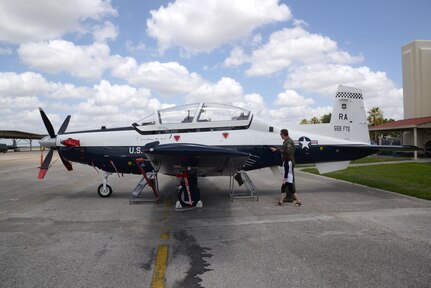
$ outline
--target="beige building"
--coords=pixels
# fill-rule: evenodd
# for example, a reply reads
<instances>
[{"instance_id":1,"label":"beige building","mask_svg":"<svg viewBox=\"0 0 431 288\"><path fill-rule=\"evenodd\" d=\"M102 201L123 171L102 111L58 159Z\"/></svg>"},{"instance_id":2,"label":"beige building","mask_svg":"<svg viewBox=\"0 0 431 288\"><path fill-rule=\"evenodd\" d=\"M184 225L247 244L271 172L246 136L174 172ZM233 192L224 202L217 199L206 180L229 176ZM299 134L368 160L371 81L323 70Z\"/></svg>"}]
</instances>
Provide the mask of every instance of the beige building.
<instances>
[{"instance_id":1,"label":"beige building","mask_svg":"<svg viewBox=\"0 0 431 288\"><path fill-rule=\"evenodd\" d=\"M404 114L404 119L418 118L431 116L431 41L418 40L407 44L402 47L403 86Z\"/></svg>"},{"instance_id":2,"label":"beige building","mask_svg":"<svg viewBox=\"0 0 431 288\"><path fill-rule=\"evenodd\" d=\"M402 144L407 145L414 145L421 148L425 148L426 154L431 155L431 41L427 40L417 40L402 46L403 91L404 120L395 121L376 126L370 127L370 131L387 131L394 130L403 131ZM415 159L417 156L417 152L415 152Z\"/></svg>"}]
</instances>

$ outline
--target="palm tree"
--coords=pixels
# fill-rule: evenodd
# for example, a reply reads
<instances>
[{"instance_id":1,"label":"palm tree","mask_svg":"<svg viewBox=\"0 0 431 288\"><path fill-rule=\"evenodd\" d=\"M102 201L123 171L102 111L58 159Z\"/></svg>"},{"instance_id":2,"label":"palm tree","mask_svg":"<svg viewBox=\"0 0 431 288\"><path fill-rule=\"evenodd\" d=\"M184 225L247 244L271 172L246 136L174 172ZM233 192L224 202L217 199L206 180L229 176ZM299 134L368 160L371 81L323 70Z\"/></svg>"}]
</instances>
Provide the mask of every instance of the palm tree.
<instances>
[{"instance_id":1,"label":"palm tree","mask_svg":"<svg viewBox=\"0 0 431 288\"><path fill-rule=\"evenodd\" d=\"M382 124L383 124L384 120L383 113L380 109L379 107L372 107L368 112L368 117L367 119L370 126L376 126Z\"/></svg>"},{"instance_id":2,"label":"palm tree","mask_svg":"<svg viewBox=\"0 0 431 288\"><path fill-rule=\"evenodd\" d=\"M302 119L299 124L303 125L304 124L308 124L308 120L306 119Z\"/></svg>"},{"instance_id":3,"label":"palm tree","mask_svg":"<svg viewBox=\"0 0 431 288\"><path fill-rule=\"evenodd\" d=\"M330 123L331 117L331 113L327 113L329 114L324 114L323 117L322 115L320 119L321 123Z\"/></svg>"},{"instance_id":4,"label":"palm tree","mask_svg":"<svg viewBox=\"0 0 431 288\"><path fill-rule=\"evenodd\" d=\"M379 107L373 107L367 112L368 114L368 116L367 120L370 126L376 126L384 123L383 112L381 111ZM376 131L371 131L370 134L370 138L376 140L378 140L378 132Z\"/></svg>"},{"instance_id":5,"label":"palm tree","mask_svg":"<svg viewBox=\"0 0 431 288\"><path fill-rule=\"evenodd\" d=\"M312 124L316 124L320 123L320 120L316 117L312 117L314 118L311 118L309 123Z\"/></svg>"}]
</instances>

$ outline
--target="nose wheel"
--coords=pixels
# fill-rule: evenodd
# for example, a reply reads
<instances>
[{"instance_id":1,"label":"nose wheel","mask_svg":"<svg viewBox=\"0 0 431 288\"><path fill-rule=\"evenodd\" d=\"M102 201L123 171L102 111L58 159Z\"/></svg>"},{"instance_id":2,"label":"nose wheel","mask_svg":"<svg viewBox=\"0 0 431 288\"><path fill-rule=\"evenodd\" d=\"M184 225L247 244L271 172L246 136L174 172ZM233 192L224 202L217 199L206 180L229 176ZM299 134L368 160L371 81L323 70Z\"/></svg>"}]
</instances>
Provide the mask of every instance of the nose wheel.
<instances>
[{"instance_id":1,"label":"nose wheel","mask_svg":"<svg viewBox=\"0 0 431 288\"><path fill-rule=\"evenodd\" d=\"M108 176L112 174L112 173L104 171L103 174L102 180L102 184L100 184L97 190L99 196L105 198L110 197L113 191L112 187L107 182Z\"/></svg>"},{"instance_id":2,"label":"nose wheel","mask_svg":"<svg viewBox=\"0 0 431 288\"><path fill-rule=\"evenodd\" d=\"M100 184L100 185L97 190L99 196L105 198L110 197L113 191L112 187L108 184L107 183L105 187L104 188L104 184Z\"/></svg>"}]
</instances>

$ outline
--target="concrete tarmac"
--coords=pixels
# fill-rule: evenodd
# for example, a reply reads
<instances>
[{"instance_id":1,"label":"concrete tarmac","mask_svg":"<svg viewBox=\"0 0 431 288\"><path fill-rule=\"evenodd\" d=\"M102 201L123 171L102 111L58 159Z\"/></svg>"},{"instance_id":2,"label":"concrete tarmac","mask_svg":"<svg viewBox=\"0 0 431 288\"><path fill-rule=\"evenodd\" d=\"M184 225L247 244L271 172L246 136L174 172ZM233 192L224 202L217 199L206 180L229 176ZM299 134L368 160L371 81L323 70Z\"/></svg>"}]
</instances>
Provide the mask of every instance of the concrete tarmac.
<instances>
[{"instance_id":1,"label":"concrete tarmac","mask_svg":"<svg viewBox=\"0 0 431 288\"><path fill-rule=\"evenodd\" d=\"M249 172L259 192L259 201L241 199L232 202L227 195L230 180L225 177L199 178L203 208L179 212L174 210L177 179L161 175L159 181L162 196L159 203L129 204L129 194L140 179L138 175L109 176L114 192L111 198L100 198L95 191L101 182L101 176L92 167L74 164L74 171L68 172L55 154L53 160L57 160L48 172L44 180L37 180L40 152L9 152L0 156L0 287L403 287L431 287L431 202L297 171L297 190L304 206L294 208L291 203L281 207L277 206L281 181L267 169ZM167 247L167 261L160 260L160 247ZM162 282L154 281L161 276Z\"/></svg>"}]
</instances>

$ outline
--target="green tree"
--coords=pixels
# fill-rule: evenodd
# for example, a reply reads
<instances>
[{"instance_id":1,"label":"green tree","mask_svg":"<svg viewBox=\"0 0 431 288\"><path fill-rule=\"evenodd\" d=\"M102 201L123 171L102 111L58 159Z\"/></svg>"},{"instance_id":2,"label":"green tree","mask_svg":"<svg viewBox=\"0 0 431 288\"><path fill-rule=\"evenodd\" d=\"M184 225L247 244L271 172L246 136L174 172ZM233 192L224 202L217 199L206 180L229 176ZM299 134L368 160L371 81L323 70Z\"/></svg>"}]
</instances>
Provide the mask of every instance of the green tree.
<instances>
[{"instance_id":1,"label":"green tree","mask_svg":"<svg viewBox=\"0 0 431 288\"><path fill-rule=\"evenodd\" d=\"M379 107L373 107L366 113L368 113L368 117L367 119L370 126L375 126L380 125L384 123L383 111L381 111Z\"/></svg>"},{"instance_id":2,"label":"green tree","mask_svg":"<svg viewBox=\"0 0 431 288\"><path fill-rule=\"evenodd\" d=\"M306 119L302 119L299 124L303 125L304 124L314 124L325 123L329 123L331 118L331 113L327 113L329 114L325 114L319 118L317 117L313 117L309 120Z\"/></svg>"},{"instance_id":3,"label":"green tree","mask_svg":"<svg viewBox=\"0 0 431 288\"><path fill-rule=\"evenodd\" d=\"M320 119L321 123L330 123L331 117L331 113L327 113L329 114L324 114L323 117L322 115Z\"/></svg>"},{"instance_id":4,"label":"green tree","mask_svg":"<svg viewBox=\"0 0 431 288\"><path fill-rule=\"evenodd\" d=\"M383 111L378 107L373 107L368 112L367 111L368 115L367 119L369 126L375 126L380 125L384 123ZM379 132L377 131L370 131L370 138L376 140L377 142L378 138Z\"/></svg>"},{"instance_id":5,"label":"green tree","mask_svg":"<svg viewBox=\"0 0 431 288\"><path fill-rule=\"evenodd\" d=\"M316 124L320 123L320 120L316 117L314 117L310 119L309 123L312 124Z\"/></svg>"}]
</instances>

